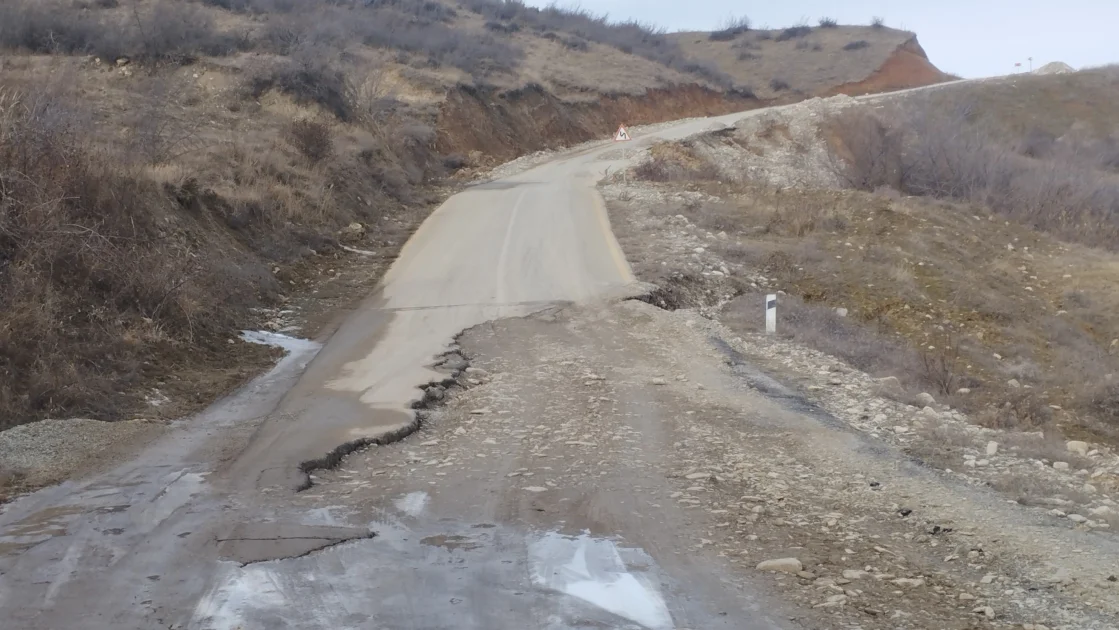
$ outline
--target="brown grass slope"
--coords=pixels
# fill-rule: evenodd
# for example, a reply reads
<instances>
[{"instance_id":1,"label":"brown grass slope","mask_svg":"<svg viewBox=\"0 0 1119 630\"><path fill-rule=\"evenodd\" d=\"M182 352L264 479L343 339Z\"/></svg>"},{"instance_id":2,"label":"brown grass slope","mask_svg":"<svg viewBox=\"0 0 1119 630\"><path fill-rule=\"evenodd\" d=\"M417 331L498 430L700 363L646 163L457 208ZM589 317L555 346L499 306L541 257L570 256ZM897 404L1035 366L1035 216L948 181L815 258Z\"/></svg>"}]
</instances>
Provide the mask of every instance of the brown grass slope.
<instances>
[{"instance_id":1,"label":"brown grass slope","mask_svg":"<svg viewBox=\"0 0 1119 630\"><path fill-rule=\"evenodd\" d=\"M80 415L106 420L162 414L144 401L153 387L197 405L236 382L261 357L230 341L240 327L260 325L262 307L276 308L315 286L309 278L341 261L343 240L375 252L387 262L437 197L437 186L449 176L530 151L606 136L618 122L640 123L744 109L761 104L717 60L689 53L679 39L638 24L613 24L579 10L532 9L511 1L357 0L11 0L0 8L0 428L41 418ZM790 46L784 66L805 69L819 89L871 75L884 57L876 43L868 49L813 57ZM828 72L826 59L834 58L843 68ZM191 406L164 407L185 414Z\"/></svg>"},{"instance_id":2,"label":"brown grass slope","mask_svg":"<svg viewBox=\"0 0 1119 630\"><path fill-rule=\"evenodd\" d=\"M1119 438L1119 167L1119 130L1114 127L1119 74L1114 67L1079 73L964 85L906 97L890 107L853 106L814 118L815 136L789 136L787 123L778 117L751 137L723 132L657 149L636 175L704 191L725 200L682 210L695 224L730 235L725 244L715 243L725 258L768 278L785 291L782 331L877 376L897 376L914 393L923 390L972 413L973 419L990 427L1031 430L1115 443ZM823 147L822 180L839 184L775 189L766 169L784 168L783 155L813 156ZM726 308L724 320L735 326L756 330L756 294Z\"/></svg>"},{"instance_id":3,"label":"brown grass slope","mask_svg":"<svg viewBox=\"0 0 1119 630\"><path fill-rule=\"evenodd\" d=\"M810 96L843 93L852 95L921 86L945 81L949 78L929 62L913 33L883 27L855 26L805 27L787 29L748 31L722 36L699 32L678 33L672 36L687 56L711 61L738 84L752 86L763 99L804 95Z\"/></svg>"}]
</instances>

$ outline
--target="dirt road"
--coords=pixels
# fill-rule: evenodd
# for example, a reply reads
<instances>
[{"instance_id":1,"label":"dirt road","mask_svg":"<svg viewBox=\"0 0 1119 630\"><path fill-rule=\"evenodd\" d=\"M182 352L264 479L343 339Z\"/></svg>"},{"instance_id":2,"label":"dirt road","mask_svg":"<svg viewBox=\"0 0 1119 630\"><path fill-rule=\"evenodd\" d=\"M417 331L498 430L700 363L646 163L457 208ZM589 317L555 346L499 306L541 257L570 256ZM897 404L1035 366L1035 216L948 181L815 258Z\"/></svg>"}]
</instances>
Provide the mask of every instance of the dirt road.
<instances>
[{"instance_id":1,"label":"dirt road","mask_svg":"<svg viewBox=\"0 0 1119 630\"><path fill-rule=\"evenodd\" d=\"M270 602L286 601L305 618L276 626L280 613L236 614L236 624L211 609L214 589L237 564L305 555L317 549L386 532L370 522L318 522L323 510L291 505L293 492L307 483L299 464L325 459L340 446L345 451L362 442L410 432L416 425L410 406L422 394L415 386L447 377L428 367L460 331L491 319L523 315L557 303L581 302L625 294L633 280L614 238L593 184L626 153L604 144L513 176L475 187L451 199L422 226L387 275L382 291L349 319L321 350L303 343L289 359L236 396L185 422L139 457L106 474L42 491L10 504L0 516L0 606L18 628L83 628L150 628L159 624L203 628L323 627L315 619L334 619L338 610L320 600L271 596ZM342 572L308 573L295 560L269 575L287 593L351 584L356 600L367 600L372 592ZM585 569L595 575L622 575L609 543L588 543ZM509 589L556 601L567 598L510 567ZM633 144L684 136L707 129L716 121L698 120L665 127ZM436 617L411 627L494 627L481 616L468 623L456 609L448 608L442 622ZM346 627L382 627L383 615L401 615L395 607L367 602L369 619L339 622ZM431 590L407 588L410 605L426 609L445 599L433 583ZM236 593L238 610L252 611L263 593L255 585ZM342 546L346 557L383 547L366 540ZM662 621L678 604L666 600L646 611ZM520 544L505 542L508 555L523 558L528 532L522 532ZM484 598L476 604L480 615L496 615L499 608ZM556 627L577 627L578 622L560 615ZM427 566L430 576L443 575L445 567ZM692 601L691 593L681 593L679 602ZM329 561L331 554L303 562ZM405 595L398 581L390 590ZM507 566L494 556L494 569ZM638 588L624 579L621 588Z\"/></svg>"},{"instance_id":2,"label":"dirt road","mask_svg":"<svg viewBox=\"0 0 1119 630\"><path fill-rule=\"evenodd\" d=\"M165 439L108 473L42 491L10 504L0 516L0 603L6 628L167 628L269 630L284 628L627 628L972 628L1075 621L1075 628L1107 628L1116 611L1106 567L1117 551L1076 530L1053 531L1038 522L1010 529L1023 514L981 490L948 485L886 445L867 441L763 377L704 319L617 299L637 290L593 186L607 169L616 170L637 146L736 122L730 116L668 125L646 133L634 144L592 146L457 195L431 217L405 248L383 285L324 345L293 341L289 358L241 392L175 428ZM1054 568L1013 552L1032 538L1052 540L1052 550L1097 550ZM355 452L339 464L337 456L387 437L402 439ZM411 407L423 397L430 407L421 426ZM777 572L756 570L757 563L783 559ZM1051 582L1035 578L1042 569L1057 574ZM456 348L439 367L432 358Z\"/></svg>"}]
</instances>

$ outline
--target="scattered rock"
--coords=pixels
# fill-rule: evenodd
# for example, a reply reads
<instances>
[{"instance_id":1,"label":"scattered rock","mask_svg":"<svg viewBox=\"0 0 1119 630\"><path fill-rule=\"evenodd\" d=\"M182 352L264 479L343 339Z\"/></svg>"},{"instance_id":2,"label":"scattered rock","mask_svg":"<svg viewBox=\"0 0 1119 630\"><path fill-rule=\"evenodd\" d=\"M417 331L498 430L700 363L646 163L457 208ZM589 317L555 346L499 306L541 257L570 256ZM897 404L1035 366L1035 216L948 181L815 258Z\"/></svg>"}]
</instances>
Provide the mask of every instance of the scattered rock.
<instances>
[{"instance_id":1,"label":"scattered rock","mask_svg":"<svg viewBox=\"0 0 1119 630\"><path fill-rule=\"evenodd\" d=\"M844 570L842 573L843 578L849 580L857 580L865 578L869 575L866 571L858 570Z\"/></svg>"},{"instance_id":2,"label":"scattered rock","mask_svg":"<svg viewBox=\"0 0 1119 630\"><path fill-rule=\"evenodd\" d=\"M353 222L339 231L340 238L344 241L356 241L362 239L366 233L366 228L361 223Z\"/></svg>"},{"instance_id":3,"label":"scattered rock","mask_svg":"<svg viewBox=\"0 0 1119 630\"><path fill-rule=\"evenodd\" d=\"M900 397L904 394L904 390L898 378L894 376L888 376L890 377L881 378L876 380L879 391L884 395L896 397Z\"/></svg>"},{"instance_id":4,"label":"scattered rock","mask_svg":"<svg viewBox=\"0 0 1119 630\"><path fill-rule=\"evenodd\" d=\"M492 410L488 408L483 408L479 409L475 409L470 412L471 415L487 415L492 413Z\"/></svg>"},{"instance_id":5,"label":"scattered rock","mask_svg":"<svg viewBox=\"0 0 1119 630\"><path fill-rule=\"evenodd\" d=\"M667 384L667 383L666 379L658 377L652 379L651 383L654 385L662 386Z\"/></svg>"},{"instance_id":6,"label":"scattered rock","mask_svg":"<svg viewBox=\"0 0 1119 630\"><path fill-rule=\"evenodd\" d=\"M989 619L993 619L995 617L995 613L993 609L989 606L981 606L973 609L973 613L981 614Z\"/></svg>"},{"instance_id":7,"label":"scattered rock","mask_svg":"<svg viewBox=\"0 0 1119 630\"><path fill-rule=\"evenodd\" d=\"M1080 441L1067 441L1066 446L1068 451L1082 456L1086 456L1089 450L1089 446L1086 442Z\"/></svg>"},{"instance_id":8,"label":"scattered rock","mask_svg":"<svg viewBox=\"0 0 1119 630\"><path fill-rule=\"evenodd\" d=\"M1016 379L1010 379L1007 383L1008 386L1015 389L1021 388L1021 383Z\"/></svg>"},{"instance_id":9,"label":"scattered rock","mask_svg":"<svg viewBox=\"0 0 1119 630\"><path fill-rule=\"evenodd\" d=\"M968 593L960 593L957 598L961 601L972 601L977 600L975 596Z\"/></svg>"},{"instance_id":10,"label":"scattered rock","mask_svg":"<svg viewBox=\"0 0 1119 630\"><path fill-rule=\"evenodd\" d=\"M925 579L921 578L899 578L892 581L892 584L909 588L916 588L924 586L926 583Z\"/></svg>"},{"instance_id":11,"label":"scattered rock","mask_svg":"<svg viewBox=\"0 0 1119 630\"><path fill-rule=\"evenodd\" d=\"M1069 470L1069 463L1061 461L1057 461L1052 463L1052 467L1056 470L1066 471Z\"/></svg>"},{"instance_id":12,"label":"scattered rock","mask_svg":"<svg viewBox=\"0 0 1119 630\"><path fill-rule=\"evenodd\" d=\"M1066 517L1071 521L1080 524L1087 522L1088 520L1087 518L1079 514L1070 514Z\"/></svg>"},{"instance_id":13,"label":"scattered rock","mask_svg":"<svg viewBox=\"0 0 1119 630\"><path fill-rule=\"evenodd\" d=\"M917 403L924 407L930 407L936 404L935 398L931 394L924 392L917 395L915 399Z\"/></svg>"},{"instance_id":14,"label":"scattered rock","mask_svg":"<svg viewBox=\"0 0 1119 630\"><path fill-rule=\"evenodd\" d=\"M970 394L972 390L969 388L960 388L955 392L959 395L966 395Z\"/></svg>"},{"instance_id":15,"label":"scattered rock","mask_svg":"<svg viewBox=\"0 0 1119 630\"><path fill-rule=\"evenodd\" d=\"M803 570L803 566L800 560L793 558L784 558L780 559L774 559L761 562L755 568L760 571L781 572L792 574L797 574Z\"/></svg>"},{"instance_id":16,"label":"scattered rock","mask_svg":"<svg viewBox=\"0 0 1119 630\"><path fill-rule=\"evenodd\" d=\"M989 441L986 447L986 453L989 457L997 454L999 447L999 443L995 441Z\"/></svg>"},{"instance_id":17,"label":"scattered rock","mask_svg":"<svg viewBox=\"0 0 1119 630\"><path fill-rule=\"evenodd\" d=\"M840 317L847 317L848 313L849 312L847 308L840 307L835 309L836 314Z\"/></svg>"},{"instance_id":18,"label":"scattered rock","mask_svg":"<svg viewBox=\"0 0 1119 630\"><path fill-rule=\"evenodd\" d=\"M538 486L530 486L523 489L527 492L536 493L541 493L547 491L547 488Z\"/></svg>"},{"instance_id":19,"label":"scattered rock","mask_svg":"<svg viewBox=\"0 0 1119 630\"><path fill-rule=\"evenodd\" d=\"M920 412L921 416L927 419L931 420L935 420L939 419L940 415L934 408L930 406L926 406Z\"/></svg>"}]
</instances>

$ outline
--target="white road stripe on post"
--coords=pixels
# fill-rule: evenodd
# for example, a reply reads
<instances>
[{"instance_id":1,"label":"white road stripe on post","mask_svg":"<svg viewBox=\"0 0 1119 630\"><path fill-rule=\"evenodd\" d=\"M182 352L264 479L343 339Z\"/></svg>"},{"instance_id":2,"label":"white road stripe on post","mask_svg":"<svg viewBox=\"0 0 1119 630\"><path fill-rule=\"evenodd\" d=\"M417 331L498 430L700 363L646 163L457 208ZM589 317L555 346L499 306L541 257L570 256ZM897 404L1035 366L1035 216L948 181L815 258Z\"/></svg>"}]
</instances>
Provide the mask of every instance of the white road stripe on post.
<instances>
[{"instance_id":1,"label":"white road stripe on post","mask_svg":"<svg viewBox=\"0 0 1119 630\"><path fill-rule=\"evenodd\" d=\"M766 318L766 330L767 334L775 334L777 318L776 314L777 296L776 294L769 294L766 298L765 312Z\"/></svg>"}]
</instances>

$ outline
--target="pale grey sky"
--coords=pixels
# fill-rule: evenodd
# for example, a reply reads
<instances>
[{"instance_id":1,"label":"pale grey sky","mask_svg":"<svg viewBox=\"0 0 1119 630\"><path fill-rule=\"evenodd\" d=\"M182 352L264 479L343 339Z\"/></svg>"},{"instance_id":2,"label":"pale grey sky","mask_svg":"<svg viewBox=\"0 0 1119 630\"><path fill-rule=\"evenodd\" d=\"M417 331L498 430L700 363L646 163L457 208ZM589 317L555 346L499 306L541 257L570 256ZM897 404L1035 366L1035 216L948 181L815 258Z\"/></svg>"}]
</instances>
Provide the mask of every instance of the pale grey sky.
<instances>
[{"instance_id":1,"label":"pale grey sky","mask_svg":"<svg viewBox=\"0 0 1119 630\"><path fill-rule=\"evenodd\" d=\"M1026 67L1032 55L1035 67L1053 61L1063 61L1077 68L1119 62L1119 0L814 0L784 0L776 2L746 2L730 0L581 0L578 5L599 14L607 12L612 20L636 19L674 30L712 30L729 15L748 15L756 26L785 27L806 18L814 25L821 16L833 17L843 24L868 24L873 15L884 17L888 26L915 31L932 62L943 70L971 78L1012 73L1016 61ZM527 0L528 4L542 7L552 0ZM561 1L561 7L572 3Z\"/></svg>"}]
</instances>

